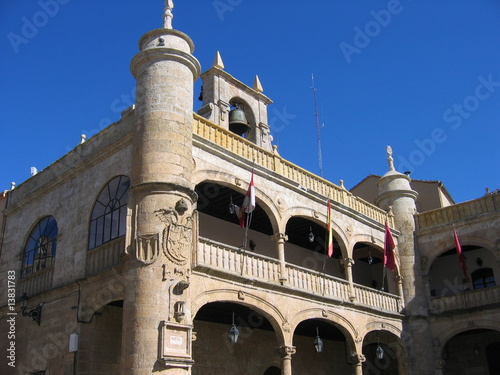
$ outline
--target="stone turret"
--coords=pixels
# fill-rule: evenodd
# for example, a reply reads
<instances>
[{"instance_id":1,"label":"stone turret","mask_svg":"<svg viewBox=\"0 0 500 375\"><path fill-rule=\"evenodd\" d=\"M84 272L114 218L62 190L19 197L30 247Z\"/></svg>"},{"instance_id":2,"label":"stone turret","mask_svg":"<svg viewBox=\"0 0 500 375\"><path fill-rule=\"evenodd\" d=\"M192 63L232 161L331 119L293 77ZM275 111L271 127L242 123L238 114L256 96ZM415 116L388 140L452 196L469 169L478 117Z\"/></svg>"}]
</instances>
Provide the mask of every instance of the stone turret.
<instances>
[{"instance_id":1,"label":"stone turret","mask_svg":"<svg viewBox=\"0 0 500 375\"><path fill-rule=\"evenodd\" d=\"M403 294L405 305L405 327L406 333L404 337L411 337L412 342L406 342L411 349L411 356L408 360L418 364L419 374L434 375L434 364L432 346L432 338L428 316L428 304L420 267L420 258L414 235L415 227L416 200L418 195L410 186L411 178L407 175L397 172L394 167L391 147L387 145L388 172L378 180L378 195L376 199L376 205L394 215L395 228L401 233L398 238L397 249L400 261L399 273L402 278Z\"/></svg>"},{"instance_id":2,"label":"stone turret","mask_svg":"<svg viewBox=\"0 0 500 375\"><path fill-rule=\"evenodd\" d=\"M159 372L174 374L188 373L192 364L191 351L191 340L192 328L189 310L189 283L191 256L197 222L193 208L197 198L190 180L193 170L192 145L193 101L193 84L200 74L200 65L192 54L194 49L193 43L187 35L172 28L172 0L166 0L163 28L153 30L143 35L139 42L139 53L132 59L130 69L137 81L136 86L135 123L133 139L130 206L132 213L129 254L125 272L127 282L124 295L122 364L121 374L143 375Z\"/></svg>"}]
</instances>

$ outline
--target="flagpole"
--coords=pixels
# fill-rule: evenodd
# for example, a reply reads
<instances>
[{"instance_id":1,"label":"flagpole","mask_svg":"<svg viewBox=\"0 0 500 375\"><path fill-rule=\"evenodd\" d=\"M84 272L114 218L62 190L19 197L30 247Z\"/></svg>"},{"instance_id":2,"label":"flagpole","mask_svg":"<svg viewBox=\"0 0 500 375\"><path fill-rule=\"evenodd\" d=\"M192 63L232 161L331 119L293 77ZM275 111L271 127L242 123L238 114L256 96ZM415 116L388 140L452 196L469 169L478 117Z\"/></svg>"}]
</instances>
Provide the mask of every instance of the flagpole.
<instances>
[{"instance_id":1,"label":"flagpole","mask_svg":"<svg viewBox=\"0 0 500 375\"><path fill-rule=\"evenodd\" d=\"M382 284L381 292L382 291L384 291L385 282L386 274L387 270L386 272L386 268L387 267L383 266Z\"/></svg>"},{"instance_id":2,"label":"flagpole","mask_svg":"<svg viewBox=\"0 0 500 375\"><path fill-rule=\"evenodd\" d=\"M246 226L245 231L244 242L242 247L243 249L242 258L242 263L240 273L240 275L243 275L243 273L245 262L245 258L247 242L248 232L249 227L252 219L253 211L249 213L246 218Z\"/></svg>"}]
</instances>

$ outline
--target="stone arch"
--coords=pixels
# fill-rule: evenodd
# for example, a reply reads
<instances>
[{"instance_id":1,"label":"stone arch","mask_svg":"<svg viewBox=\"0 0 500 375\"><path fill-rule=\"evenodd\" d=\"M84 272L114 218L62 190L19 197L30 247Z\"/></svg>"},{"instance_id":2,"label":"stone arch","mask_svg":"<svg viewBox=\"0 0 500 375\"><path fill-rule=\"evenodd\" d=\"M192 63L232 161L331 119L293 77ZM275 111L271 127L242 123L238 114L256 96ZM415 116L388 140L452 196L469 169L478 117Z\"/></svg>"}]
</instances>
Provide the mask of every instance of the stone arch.
<instances>
[{"instance_id":1,"label":"stone arch","mask_svg":"<svg viewBox=\"0 0 500 375\"><path fill-rule=\"evenodd\" d=\"M191 308L191 319L193 321L198 311L206 304L214 302L227 302L234 303L246 306L256 311L264 316L269 322L273 328L277 338L278 343L285 346L290 326L286 318L280 310L264 298L241 290L231 289L213 289L201 293L193 300Z\"/></svg>"},{"instance_id":2,"label":"stone arch","mask_svg":"<svg viewBox=\"0 0 500 375\"><path fill-rule=\"evenodd\" d=\"M437 332L433 335L438 339L434 341L435 349L436 353L441 356L447 343L454 337L459 334L467 331L481 329L485 329L500 332L500 318L498 321L482 319L476 319L473 326L471 326L471 322L468 320L454 321L452 325L445 325Z\"/></svg>"},{"instance_id":3,"label":"stone arch","mask_svg":"<svg viewBox=\"0 0 500 375\"><path fill-rule=\"evenodd\" d=\"M233 174L226 173L210 170L197 170L193 176L193 182L195 186L199 185L201 183L212 183L230 188L242 194L246 193L249 184L250 174L248 176L248 181L244 181ZM260 187L256 183L255 190L256 202L258 203L267 215L275 232L279 231L279 221L280 213L275 201ZM259 178L259 174L255 172L256 178Z\"/></svg>"},{"instance_id":4,"label":"stone arch","mask_svg":"<svg viewBox=\"0 0 500 375\"><path fill-rule=\"evenodd\" d=\"M392 324L386 322L380 321L372 321L364 326L362 330L360 330L360 336L364 339L369 332L374 331L380 330L387 331L399 338L401 338L402 332L402 330L396 326Z\"/></svg>"},{"instance_id":5,"label":"stone arch","mask_svg":"<svg viewBox=\"0 0 500 375\"><path fill-rule=\"evenodd\" d=\"M288 221L293 217L301 217L309 219L313 222L321 225L326 226L327 218L325 213L319 213L310 207L304 206L296 206L287 209L283 214L280 225L284 230ZM332 221L332 228L333 234L341 249L343 255L347 254L348 239L344 231L340 225L334 221Z\"/></svg>"},{"instance_id":6,"label":"stone arch","mask_svg":"<svg viewBox=\"0 0 500 375\"><path fill-rule=\"evenodd\" d=\"M360 339L359 333L351 322L338 313L320 308L313 308L309 309L306 309L299 312L291 319L291 327L292 337L295 330L300 323L306 320L317 319L333 324L336 327L343 333L346 339L347 345L351 353L352 354L356 353L356 344Z\"/></svg>"},{"instance_id":7,"label":"stone arch","mask_svg":"<svg viewBox=\"0 0 500 375\"><path fill-rule=\"evenodd\" d=\"M89 285L84 288L80 287L80 301L84 301L79 306L78 316L81 321L90 321L97 311L103 307L115 301L121 301L124 299L123 292L123 283L116 278L110 278L105 280L101 280L93 285Z\"/></svg>"},{"instance_id":8,"label":"stone arch","mask_svg":"<svg viewBox=\"0 0 500 375\"><path fill-rule=\"evenodd\" d=\"M365 363L366 368L378 373L381 369L386 369L393 373L400 370L403 365L407 362L408 354L407 349L401 337L401 331L396 326L384 322L376 321L368 324L364 327L363 338L361 342L361 351L366 360ZM378 359L378 353L379 346L382 350L382 357Z\"/></svg>"},{"instance_id":9,"label":"stone arch","mask_svg":"<svg viewBox=\"0 0 500 375\"><path fill-rule=\"evenodd\" d=\"M460 244L462 247L467 246L478 246L492 253L496 260L500 263L500 251L495 251L496 244L492 242L485 238L478 237L466 235L459 235ZM425 273L429 273L432 265L440 255L456 247L453 241L453 237L450 236L450 238L444 246L438 246L434 248L429 252L427 264L424 271Z\"/></svg>"}]
</instances>

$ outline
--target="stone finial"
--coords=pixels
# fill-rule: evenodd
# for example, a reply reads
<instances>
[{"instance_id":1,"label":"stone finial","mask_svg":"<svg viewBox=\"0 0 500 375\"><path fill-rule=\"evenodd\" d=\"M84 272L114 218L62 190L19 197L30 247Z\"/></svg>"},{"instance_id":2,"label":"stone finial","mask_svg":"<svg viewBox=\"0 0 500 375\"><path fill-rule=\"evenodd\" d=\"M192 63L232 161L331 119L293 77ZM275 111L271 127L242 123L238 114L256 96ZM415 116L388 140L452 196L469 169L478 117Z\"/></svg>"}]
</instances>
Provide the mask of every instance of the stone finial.
<instances>
[{"instance_id":1,"label":"stone finial","mask_svg":"<svg viewBox=\"0 0 500 375\"><path fill-rule=\"evenodd\" d=\"M172 23L173 15L172 10L174 7L173 0L165 0L164 20L163 27L166 29L172 29Z\"/></svg>"},{"instance_id":2,"label":"stone finial","mask_svg":"<svg viewBox=\"0 0 500 375\"><path fill-rule=\"evenodd\" d=\"M222 69L224 69L224 64L223 62L219 51L217 51L213 62L212 67L216 67Z\"/></svg>"},{"instance_id":3,"label":"stone finial","mask_svg":"<svg viewBox=\"0 0 500 375\"><path fill-rule=\"evenodd\" d=\"M389 169L389 171L395 171L393 155L393 152L391 146L387 146L386 148L387 154L387 158Z\"/></svg>"},{"instance_id":4,"label":"stone finial","mask_svg":"<svg viewBox=\"0 0 500 375\"><path fill-rule=\"evenodd\" d=\"M253 89L258 92L260 93L264 91L264 90L261 83L259 78L258 75L255 75L253 86Z\"/></svg>"}]
</instances>

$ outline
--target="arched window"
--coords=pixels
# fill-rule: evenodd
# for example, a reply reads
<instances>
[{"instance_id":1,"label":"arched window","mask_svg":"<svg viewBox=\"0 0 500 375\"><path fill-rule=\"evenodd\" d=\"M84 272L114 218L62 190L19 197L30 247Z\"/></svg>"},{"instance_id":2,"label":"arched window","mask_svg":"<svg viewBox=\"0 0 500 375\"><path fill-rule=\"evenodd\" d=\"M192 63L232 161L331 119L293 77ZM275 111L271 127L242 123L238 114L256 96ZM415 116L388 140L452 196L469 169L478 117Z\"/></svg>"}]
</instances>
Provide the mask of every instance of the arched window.
<instances>
[{"instance_id":1,"label":"arched window","mask_svg":"<svg viewBox=\"0 0 500 375\"><path fill-rule=\"evenodd\" d=\"M92 249L114 239L124 235L126 230L126 220L128 193L130 182L129 178L125 176L117 176L108 183L101 191L94 205L91 217L89 231L89 241L88 250Z\"/></svg>"},{"instance_id":2,"label":"arched window","mask_svg":"<svg viewBox=\"0 0 500 375\"><path fill-rule=\"evenodd\" d=\"M494 276L493 271L491 268L482 268L475 271L471 273L473 285L474 290L475 289L480 289L494 286L496 285Z\"/></svg>"},{"instance_id":3,"label":"arched window","mask_svg":"<svg viewBox=\"0 0 500 375\"><path fill-rule=\"evenodd\" d=\"M24 249L21 273L21 278L25 277L49 267L54 263L56 252L56 238L58 234L58 227L55 218L51 216L47 216L39 221L30 233Z\"/></svg>"}]
</instances>

